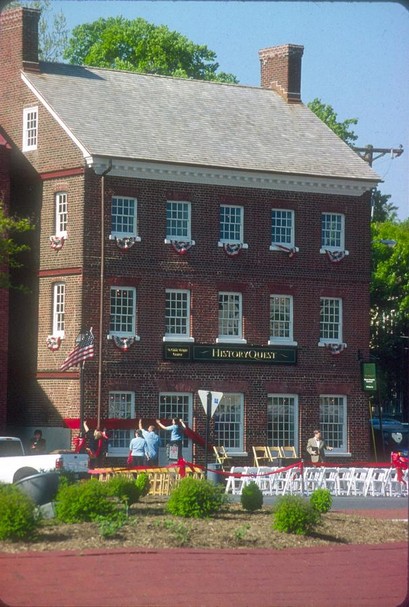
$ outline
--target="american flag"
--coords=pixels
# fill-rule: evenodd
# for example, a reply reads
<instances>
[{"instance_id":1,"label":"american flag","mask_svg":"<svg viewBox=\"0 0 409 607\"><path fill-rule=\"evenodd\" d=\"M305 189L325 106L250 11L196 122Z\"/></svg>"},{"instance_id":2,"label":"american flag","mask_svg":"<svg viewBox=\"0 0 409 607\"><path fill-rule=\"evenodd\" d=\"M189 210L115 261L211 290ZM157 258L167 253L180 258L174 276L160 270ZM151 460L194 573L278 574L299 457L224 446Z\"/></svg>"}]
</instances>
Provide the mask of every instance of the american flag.
<instances>
[{"instance_id":1,"label":"american flag","mask_svg":"<svg viewBox=\"0 0 409 607\"><path fill-rule=\"evenodd\" d=\"M76 366L87 359L94 357L94 337L91 329L78 337L77 338L77 343L75 347L68 355L61 366L61 370L64 371L71 367Z\"/></svg>"}]
</instances>

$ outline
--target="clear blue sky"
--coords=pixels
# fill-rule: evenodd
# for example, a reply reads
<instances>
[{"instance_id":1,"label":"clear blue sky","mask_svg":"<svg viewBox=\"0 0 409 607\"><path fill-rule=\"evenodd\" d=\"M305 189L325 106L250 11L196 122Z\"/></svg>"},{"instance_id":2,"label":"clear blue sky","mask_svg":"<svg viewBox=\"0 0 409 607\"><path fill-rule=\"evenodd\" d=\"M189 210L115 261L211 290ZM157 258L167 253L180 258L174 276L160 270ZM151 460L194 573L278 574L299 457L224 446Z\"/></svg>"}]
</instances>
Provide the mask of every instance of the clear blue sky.
<instances>
[{"instance_id":1,"label":"clear blue sky","mask_svg":"<svg viewBox=\"0 0 409 607\"><path fill-rule=\"evenodd\" d=\"M409 218L409 10L397 2L298 2L274 1L268 2L204 1L141 1L77 0L63 1L53 0L54 11L63 11L71 28L104 17L121 15L130 19L141 17L157 25L162 24L183 34L197 44L205 44L216 53L221 70L235 74L242 84L259 86L260 73L258 49L286 43L304 44L302 80L302 98L305 104L316 97L333 106L341 121L347 118L356 118L360 121L354 129L358 137L357 145L362 147L368 144L383 148L397 148L401 143L405 150L401 158L391 159L390 153L372 165L384 181L380 186L382 193L392 195L391 201L399 208L399 219Z\"/></svg>"}]
</instances>

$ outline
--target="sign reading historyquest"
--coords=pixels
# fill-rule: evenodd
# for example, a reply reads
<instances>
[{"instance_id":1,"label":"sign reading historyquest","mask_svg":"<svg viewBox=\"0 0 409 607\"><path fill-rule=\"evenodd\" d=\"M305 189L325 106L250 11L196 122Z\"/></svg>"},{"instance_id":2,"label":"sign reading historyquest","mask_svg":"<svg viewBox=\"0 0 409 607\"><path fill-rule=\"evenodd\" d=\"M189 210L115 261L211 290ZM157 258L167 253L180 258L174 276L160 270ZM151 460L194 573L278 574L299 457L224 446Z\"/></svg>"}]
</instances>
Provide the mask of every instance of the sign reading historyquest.
<instances>
[{"instance_id":1,"label":"sign reading historyquest","mask_svg":"<svg viewBox=\"0 0 409 607\"><path fill-rule=\"evenodd\" d=\"M296 348L275 347L277 348L240 345L227 345L223 344L207 345L186 344L164 343L164 359L167 360L215 362L234 363L296 364L297 360L297 352Z\"/></svg>"}]
</instances>

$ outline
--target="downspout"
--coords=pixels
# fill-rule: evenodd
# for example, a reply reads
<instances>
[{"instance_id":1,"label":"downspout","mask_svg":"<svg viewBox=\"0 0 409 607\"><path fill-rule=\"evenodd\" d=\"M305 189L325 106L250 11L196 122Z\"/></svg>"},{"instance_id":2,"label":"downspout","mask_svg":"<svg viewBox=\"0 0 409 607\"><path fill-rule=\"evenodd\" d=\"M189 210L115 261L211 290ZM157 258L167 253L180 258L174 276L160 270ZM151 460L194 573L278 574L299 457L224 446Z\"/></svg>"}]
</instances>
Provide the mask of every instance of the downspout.
<instances>
[{"instance_id":1,"label":"downspout","mask_svg":"<svg viewBox=\"0 0 409 607\"><path fill-rule=\"evenodd\" d=\"M112 169L112 161L110 158L108 167L101 175L101 246L100 255L101 259L100 266L100 292L99 315L99 329L98 352L98 377L97 400L97 428L100 428L101 416L102 381L102 352L103 334L104 290L104 277L105 255L105 232L104 228L105 216L105 177Z\"/></svg>"}]
</instances>

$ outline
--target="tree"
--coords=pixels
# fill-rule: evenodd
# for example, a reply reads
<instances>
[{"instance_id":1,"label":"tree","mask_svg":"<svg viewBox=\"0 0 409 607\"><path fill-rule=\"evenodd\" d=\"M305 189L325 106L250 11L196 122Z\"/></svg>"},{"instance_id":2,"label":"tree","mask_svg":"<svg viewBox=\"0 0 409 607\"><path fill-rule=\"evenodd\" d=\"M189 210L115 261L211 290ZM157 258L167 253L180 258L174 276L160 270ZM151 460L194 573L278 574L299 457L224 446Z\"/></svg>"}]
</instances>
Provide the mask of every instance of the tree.
<instances>
[{"instance_id":1,"label":"tree","mask_svg":"<svg viewBox=\"0 0 409 607\"><path fill-rule=\"evenodd\" d=\"M66 18L62 11L54 14L51 0L37 0L32 2L24 2L16 1L9 3L7 9L22 6L41 10L41 16L39 22L39 58L44 61L58 62L62 59L63 52L67 44L68 38L68 27Z\"/></svg>"},{"instance_id":2,"label":"tree","mask_svg":"<svg viewBox=\"0 0 409 607\"><path fill-rule=\"evenodd\" d=\"M402 222L373 222L371 226L372 236L372 270L371 293L371 352L377 362L381 391L381 399L382 403L400 404L406 418L407 417L408 377L409 317L409 219ZM384 244L389 243L390 247Z\"/></svg>"},{"instance_id":3,"label":"tree","mask_svg":"<svg viewBox=\"0 0 409 607\"><path fill-rule=\"evenodd\" d=\"M5 211L2 201L0 199L0 288L9 288L13 286L10 277L8 269L23 267L17 258L20 253L30 250L27 244L17 242L18 236L34 229L34 227L28 218L19 218L8 216ZM23 286L18 286L17 289L24 290Z\"/></svg>"},{"instance_id":4,"label":"tree","mask_svg":"<svg viewBox=\"0 0 409 607\"><path fill-rule=\"evenodd\" d=\"M383 195L376 187L372 194L372 222L392 222L396 221L397 217L397 213L398 207L389 202L388 202L392 195Z\"/></svg>"},{"instance_id":5,"label":"tree","mask_svg":"<svg viewBox=\"0 0 409 607\"><path fill-rule=\"evenodd\" d=\"M233 83L238 82L234 75L221 72L217 73L219 65L216 61L216 54L204 45L197 45L178 32L169 30L167 26L151 24L141 18L130 20L119 17L105 19L101 18L91 23L74 27L63 57L73 64L84 65L137 72Z\"/></svg>"},{"instance_id":6,"label":"tree","mask_svg":"<svg viewBox=\"0 0 409 607\"><path fill-rule=\"evenodd\" d=\"M351 118L347 119L342 122L338 122L338 116L331 105L324 104L320 99L316 98L307 104L310 109L335 133L346 143L351 147L358 137L353 130L350 130L351 125L356 125L359 121L355 118Z\"/></svg>"}]
</instances>

